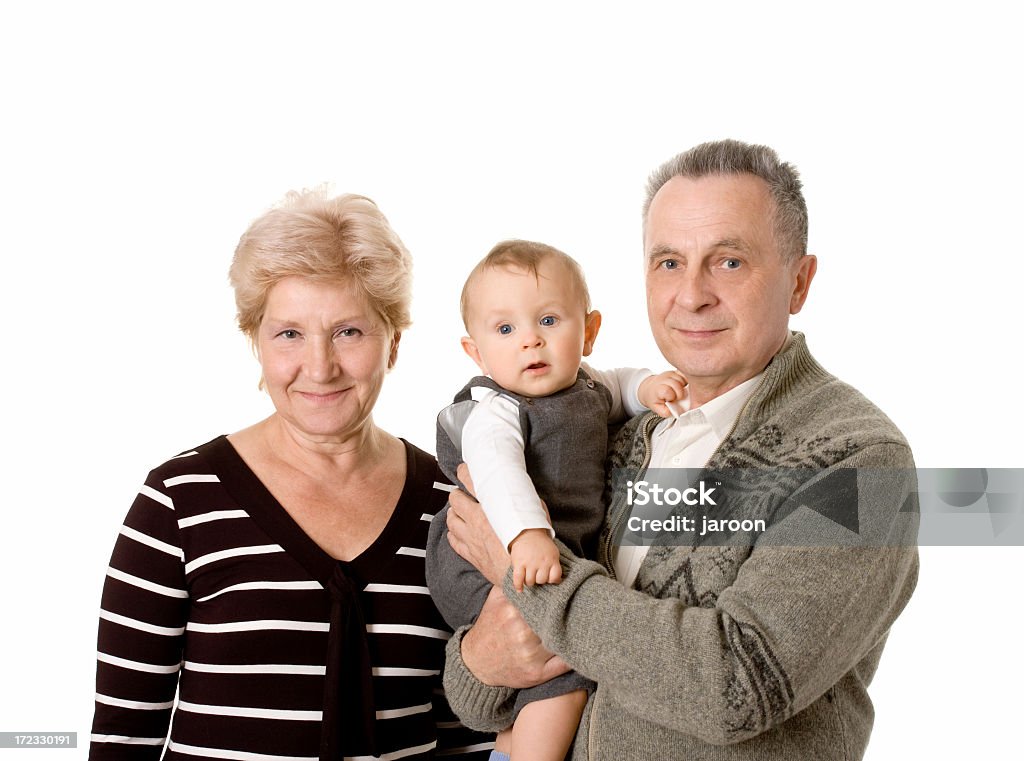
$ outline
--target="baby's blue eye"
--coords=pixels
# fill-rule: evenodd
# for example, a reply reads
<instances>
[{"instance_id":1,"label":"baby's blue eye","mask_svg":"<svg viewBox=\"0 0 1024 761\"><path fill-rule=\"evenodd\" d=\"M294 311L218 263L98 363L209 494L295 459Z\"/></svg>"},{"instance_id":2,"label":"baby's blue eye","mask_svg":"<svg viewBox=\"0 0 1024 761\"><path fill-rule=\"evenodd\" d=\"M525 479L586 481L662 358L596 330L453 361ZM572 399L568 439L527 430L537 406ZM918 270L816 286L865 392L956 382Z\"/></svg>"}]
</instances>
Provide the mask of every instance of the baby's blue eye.
<instances>
[{"instance_id":1,"label":"baby's blue eye","mask_svg":"<svg viewBox=\"0 0 1024 761\"><path fill-rule=\"evenodd\" d=\"M554 326L558 322L558 318L552 315L548 315L541 318L539 323L543 326Z\"/></svg>"},{"instance_id":2,"label":"baby's blue eye","mask_svg":"<svg viewBox=\"0 0 1024 761\"><path fill-rule=\"evenodd\" d=\"M498 329L499 334L503 335L507 335L511 333L513 329L512 326L506 323L499 326Z\"/></svg>"}]
</instances>

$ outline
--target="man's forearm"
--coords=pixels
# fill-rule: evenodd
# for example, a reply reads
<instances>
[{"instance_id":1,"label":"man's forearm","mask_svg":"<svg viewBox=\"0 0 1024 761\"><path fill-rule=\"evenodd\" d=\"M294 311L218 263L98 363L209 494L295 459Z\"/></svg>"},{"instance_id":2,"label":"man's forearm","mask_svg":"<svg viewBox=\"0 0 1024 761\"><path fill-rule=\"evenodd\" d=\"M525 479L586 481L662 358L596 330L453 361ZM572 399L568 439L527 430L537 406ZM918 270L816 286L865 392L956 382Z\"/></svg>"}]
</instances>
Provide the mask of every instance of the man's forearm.
<instances>
[{"instance_id":1,"label":"man's forearm","mask_svg":"<svg viewBox=\"0 0 1024 761\"><path fill-rule=\"evenodd\" d=\"M463 635L460 656L467 668L484 685L517 688L532 687L568 671L563 661L545 648L538 637L526 623L521 614L506 598L498 586L491 591L474 625Z\"/></svg>"},{"instance_id":2,"label":"man's forearm","mask_svg":"<svg viewBox=\"0 0 1024 761\"><path fill-rule=\"evenodd\" d=\"M916 579L916 548L912 546L856 547L759 547L750 552L728 547L674 548L658 560L666 577L695 564L740 563L735 581L706 606L674 597L658 598L627 588L607 577L600 565L563 554L566 575L559 585L529 588L519 595L506 583L505 592L545 642L583 675L595 680L615 703L638 716L714 744L737 742L771 728L817 700L881 641L911 593ZM888 495L894 515L902 498L899 488ZM775 696L765 704L764 695Z\"/></svg>"},{"instance_id":3,"label":"man's forearm","mask_svg":"<svg viewBox=\"0 0 1024 761\"><path fill-rule=\"evenodd\" d=\"M498 732L511 725L516 692L514 688L488 685L480 681L463 660L462 645L470 627L464 627L456 632L447 645L443 685L446 697L451 708L466 726L479 731Z\"/></svg>"},{"instance_id":4,"label":"man's forearm","mask_svg":"<svg viewBox=\"0 0 1024 761\"><path fill-rule=\"evenodd\" d=\"M461 628L449 643L444 677L446 693L453 709L469 727L485 731L497 731L510 725L516 688L533 687L569 670L561 659L544 648L540 640L525 622L518 610L506 600L500 589L496 587L491 592L473 628Z\"/></svg>"}]
</instances>

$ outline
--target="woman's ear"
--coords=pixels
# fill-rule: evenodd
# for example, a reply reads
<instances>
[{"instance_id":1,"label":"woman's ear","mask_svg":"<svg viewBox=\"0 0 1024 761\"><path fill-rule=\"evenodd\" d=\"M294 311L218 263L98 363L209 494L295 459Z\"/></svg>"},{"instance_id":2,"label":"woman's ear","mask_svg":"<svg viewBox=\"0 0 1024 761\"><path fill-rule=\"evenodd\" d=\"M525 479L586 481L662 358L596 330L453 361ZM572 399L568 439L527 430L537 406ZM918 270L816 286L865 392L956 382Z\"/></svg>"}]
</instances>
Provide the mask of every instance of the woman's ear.
<instances>
[{"instance_id":1,"label":"woman's ear","mask_svg":"<svg viewBox=\"0 0 1024 761\"><path fill-rule=\"evenodd\" d=\"M388 370L392 369L397 361L398 349L401 337L401 332L396 331L392 340L388 363Z\"/></svg>"}]
</instances>

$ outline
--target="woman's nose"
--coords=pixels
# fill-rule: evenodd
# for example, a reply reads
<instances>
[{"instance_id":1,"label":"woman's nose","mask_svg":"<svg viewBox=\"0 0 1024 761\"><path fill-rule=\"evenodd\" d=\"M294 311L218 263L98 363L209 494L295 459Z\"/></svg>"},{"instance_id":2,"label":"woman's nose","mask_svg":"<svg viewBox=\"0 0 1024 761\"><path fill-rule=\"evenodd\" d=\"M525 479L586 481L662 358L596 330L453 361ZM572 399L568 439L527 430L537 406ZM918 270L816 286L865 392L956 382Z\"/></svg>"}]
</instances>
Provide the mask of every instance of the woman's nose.
<instances>
[{"instance_id":1,"label":"woman's nose","mask_svg":"<svg viewBox=\"0 0 1024 761\"><path fill-rule=\"evenodd\" d=\"M311 340L307 348L306 367L307 373L311 380L320 383L325 383L334 377L337 366L333 343L329 341Z\"/></svg>"}]
</instances>

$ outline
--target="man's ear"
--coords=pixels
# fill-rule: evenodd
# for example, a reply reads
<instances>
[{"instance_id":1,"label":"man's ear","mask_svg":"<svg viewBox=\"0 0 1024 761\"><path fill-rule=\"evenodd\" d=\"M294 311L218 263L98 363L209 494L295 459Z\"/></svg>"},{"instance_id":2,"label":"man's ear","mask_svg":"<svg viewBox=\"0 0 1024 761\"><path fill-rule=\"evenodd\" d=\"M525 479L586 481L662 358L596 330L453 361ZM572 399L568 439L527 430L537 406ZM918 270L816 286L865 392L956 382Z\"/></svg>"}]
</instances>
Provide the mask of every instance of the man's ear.
<instances>
[{"instance_id":1,"label":"man's ear","mask_svg":"<svg viewBox=\"0 0 1024 761\"><path fill-rule=\"evenodd\" d=\"M465 336L461 338L461 345L465 353L473 360L480 370L482 374L489 375L488 371L475 341L471 337Z\"/></svg>"},{"instance_id":2,"label":"man's ear","mask_svg":"<svg viewBox=\"0 0 1024 761\"><path fill-rule=\"evenodd\" d=\"M791 295L790 308L790 314L794 315L800 312L806 300L811 283L816 273L816 255L803 255L795 266L795 274L794 287Z\"/></svg>"},{"instance_id":3,"label":"man's ear","mask_svg":"<svg viewBox=\"0 0 1024 761\"><path fill-rule=\"evenodd\" d=\"M590 356L599 331L601 323L601 315L599 311L593 310L585 316L585 325L584 342L582 356Z\"/></svg>"},{"instance_id":4,"label":"man's ear","mask_svg":"<svg viewBox=\"0 0 1024 761\"><path fill-rule=\"evenodd\" d=\"M396 331L393 337L388 362L388 370L392 369L397 361L398 349L401 337L401 332Z\"/></svg>"}]
</instances>

